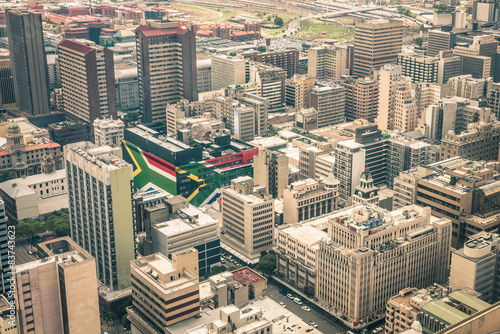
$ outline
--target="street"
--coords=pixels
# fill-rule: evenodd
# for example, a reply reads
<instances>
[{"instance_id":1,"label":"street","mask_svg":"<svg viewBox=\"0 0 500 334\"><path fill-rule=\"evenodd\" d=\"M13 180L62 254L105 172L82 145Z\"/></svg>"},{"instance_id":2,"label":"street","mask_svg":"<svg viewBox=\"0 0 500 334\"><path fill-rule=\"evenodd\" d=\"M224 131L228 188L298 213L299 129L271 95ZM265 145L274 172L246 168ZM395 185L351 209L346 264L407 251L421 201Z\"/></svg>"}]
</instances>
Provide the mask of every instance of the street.
<instances>
[{"instance_id":1,"label":"street","mask_svg":"<svg viewBox=\"0 0 500 334\"><path fill-rule=\"evenodd\" d=\"M320 315L313 309L309 312L302 310L302 305L297 304L286 296L281 294L276 286L269 284L268 283L266 296L267 296L277 302L283 302L286 306L287 309L298 316L303 319L306 324L310 321L316 322L318 325L317 329L321 331L326 334L345 334L348 330L344 329L340 324L333 322L327 319ZM312 305L303 304L305 305L312 308Z\"/></svg>"},{"instance_id":2,"label":"street","mask_svg":"<svg viewBox=\"0 0 500 334\"><path fill-rule=\"evenodd\" d=\"M24 241L16 240L16 244L14 250L16 254L16 264L20 264L37 260L36 256L28 254L28 251L31 250L31 246L28 241Z\"/></svg>"}]
</instances>

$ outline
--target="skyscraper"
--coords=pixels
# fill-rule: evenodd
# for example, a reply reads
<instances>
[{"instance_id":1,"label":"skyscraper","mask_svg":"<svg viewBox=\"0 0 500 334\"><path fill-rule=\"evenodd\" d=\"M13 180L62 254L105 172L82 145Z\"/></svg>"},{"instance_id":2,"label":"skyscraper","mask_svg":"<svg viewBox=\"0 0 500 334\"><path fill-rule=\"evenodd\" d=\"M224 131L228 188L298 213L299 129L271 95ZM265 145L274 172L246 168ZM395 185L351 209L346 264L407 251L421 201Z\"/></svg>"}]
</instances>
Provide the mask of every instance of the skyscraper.
<instances>
[{"instance_id":1,"label":"skyscraper","mask_svg":"<svg viewBox=\"0 0 500 334\"><path fill-rule=\"evenodd\" d=\"M430 57L438 56L441 50L445 50L454 49L456 42L456 35L452 32L441 31L442 30L435 30L429 30L427 48L427 56L432 56Z\"/></svg>"},{"instance_id":2,"label":"skyscraper","mask_svg":"<svg viewBox=\"0 0 500 334\"><path fill-rule=\"evenodd\" d=\"M68 180L68 186L71 232L72 239L93 256L96 260L98 278L113 290L122 289L130 286L130 278L129 263L135 258L134 235L134 219L132 202L133 188L133 173L132 168L129 164L117 157L114 153L121 155L121 149L104 146L98 147L88 142L81 142L66 146L65 155Z\"/></svg>"},{"instance_id":3,"label":"skyscraper","mask_svg":"<svg viewBox=\"0 0 500 334\"><path fill-rule=\"evenodd\" d=\"M357 119L365 119L373 122L377 116L378 110L378 102L379 86L377 81L365 78L355 78L349 77L346 81L342 82L342 86L344 86L346 99L345 114L347 121L353 121Z\"/></svg>"},{"instance_id":4,"label":"skyscraper","mask_svg":"<svg viewBox=\"0 0 500 334\"><path fill-rule=\"evenodd\" d=\"M281 198L283 195L283 191L288 184L288 157L285 155L279 152L271 150L261 149L258 154L254 159L254 180L257 185L264 186L267 192L273 196L273 198Z\"/></svg>"},{"instance_id":5,"label":"skyscraper","mask_svg":"<svg viewBox=\"0 0 500 334\"><path fill-rule=\"evenodd\" d=\"M58 46L58 55L61 77L62 90L65 113L70 117L75 118L91 123L98 118L117 117L116 98L113 53L109 50L94 43L86 40L70 40L64 39Z\"/></svg>"},{"instance_id":6,"label":"skyscraper","mask_svg":"<svg viewBox=\"0 0 500 334\"><path fill-rule=\"evenodd\" d=\"M174 104L183 98L193 101L197 100L197 77L195 36L194 32L177 22L152 22L147 25L141 25L136 30L136 44L140 102L140 108L145 122L160 121L165 121L166 117L165 109L169 103Z\"/></svg>"},{"instance_id":7,"label":"skyscraper","mask_svg":"<svg viewBox=\"0 0 500 334\"><path fill-rule=\"evenodd\" d=\"M50 113L49 104L49 93L48 89L49 85L47 70L47 63L44 45L41 14L27 9L6 9L6 20L14 80L17 106L21 111L35 115Z\"/></svg>"},{"instance_id":8,"label":"skyscraper","mask_svg":"<svg viewBox=\"0 0 500 334\"><path fill-rule=\"evenodd\" d=\"M356 23L354 42L354 61L353 76L370 76L373 68L379 68L388 63L395 62L399 53L401 52L402 44L402 33L403 25L402 21L394 20L381 19L379 20L371 20L364 22L360 22Z\"/></svg>"},{"instance_id":9,"label":"skyscraper","mask_svg":"<svg viewBox=\"0 0 500 334\"><path fill-rule=\"evenodd\" d=\"M310 92L310 107L314 108L318 113L318 128L339 124L345 122L345 92L344 87L337 85L333 87L328 86L316 87Z\"/></svg>"}]
</instances>

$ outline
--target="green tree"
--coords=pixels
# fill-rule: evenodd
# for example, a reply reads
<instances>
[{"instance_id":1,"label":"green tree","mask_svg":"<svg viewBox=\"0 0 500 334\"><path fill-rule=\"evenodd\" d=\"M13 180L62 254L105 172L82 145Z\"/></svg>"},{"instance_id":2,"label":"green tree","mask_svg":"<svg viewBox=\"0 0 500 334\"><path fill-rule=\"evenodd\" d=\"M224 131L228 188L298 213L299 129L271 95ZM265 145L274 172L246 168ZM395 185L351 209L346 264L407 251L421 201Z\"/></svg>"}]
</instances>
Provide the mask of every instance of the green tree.
<instances>
[{"instance_id":1,"label":"green tree","mask_svg":"<svg viewBox=\"0 0 500 334\"><path fill-rule=\"evenodd\" d=\"M266 46L260 45L262 46L258 46L257 48L257 51L262 52L268 51L267 50Z\"/></svg>"},{"instance_id":2,"label":"green tree","mask_svg":"<svg viewBox=\"0 0 500 334\"><path fill-rule=\"evenodd\" d=\"M276 136L278 134L278 130L271 124L268 125L268 130L269 136Z\"/></svg>"},{"instance_id":3,"label":"green tree","mask_svg":"<svg viewBox=\"0 0 500 334\"><path fill-rule=\"evenodd\" d=\"M282 27L284 23L283 19L277 16L274 20L274 24L275 24L281 27L281 25Z\"/></svg>"},{"instance_id":4,"label":"green tree","mask_svg":"<svg viewBox=\"0 0 500 334\"><path fill-rule=\"evenodd\" d=\"M43 225L43 232L50 231L54 233L57 237L66 236L70 235L70 230L69 211L66 207L62 209L45 215L45 221Z\"/></svg>"},{"instance_id":5,"label":"green tree","mask_svg":"<svg viewBox=\"0 0 500 334\"><path fill-rule=\"evenodd\" d=\"M44 232L44 230L40 222L32 219L25 219L17 224L16 227L15 234L16 232L16 237L20 239L27 238L28 238L31 243L33 237L40 233Z\"/></svg>"},{"instance_id":6,"label":"green tree","mask_svg":"<svg viewBox=\"0 0 500 334\"><path fill-rule=\"evenodd\" d=\"M13 179L13 176L11 172L9 171L3 171L1 175L0 176L0 181L3 182Z\"/></svg>"},{"instance_id":7,"label":"green tree","mask_svg":"<svg viewBox=\"0 0 500 334\"><path fill-rule=\"evenodd\" d=\"M419 46L421 47L423 43L423 38L419 37L415 39L415 43Z\"/></svg>"},{"instance_id":8,"label":"green tree","mask_svg":"<svg viewBox=\"0 0 500 334\"><path fill-rule=\"evenodd\" d=\"M135 112L128 112L127 114L127 118L129 121L134 122L138 120L139 118L139 113Z\"/></svg>"},{"instance_id":9,"label":"green tree","mask_svg":"<svg viewBox=\"0 0 500 334\"><path fill-rule=\"evenodd\" d=\"M438 11L440 12L445 11L448 7L449 6L445 3L440 3L437 7Z\"/></svg>"},{"instance_id":10,"label":"green tree","mask_svg":"<svg viewBox=\"0 0 500 334\"><path fill-rule=\"evenodd\" d=\"M272 17L270 16L268 16L267 19L267 21L271 21Z\"/></svg>"},{"instance_id":11,"label":"green tree","mask_svg":"<svg viewBox=\"0 0 500 334\"><path fill-rule=\"evenodd\" d=\"M276 253L272 250L270 250L269 253L261 257L258 264L257 268L264 273L268 275L272 274L276 268L276 264L277 258Z\"/></svg>"}]
</instances>

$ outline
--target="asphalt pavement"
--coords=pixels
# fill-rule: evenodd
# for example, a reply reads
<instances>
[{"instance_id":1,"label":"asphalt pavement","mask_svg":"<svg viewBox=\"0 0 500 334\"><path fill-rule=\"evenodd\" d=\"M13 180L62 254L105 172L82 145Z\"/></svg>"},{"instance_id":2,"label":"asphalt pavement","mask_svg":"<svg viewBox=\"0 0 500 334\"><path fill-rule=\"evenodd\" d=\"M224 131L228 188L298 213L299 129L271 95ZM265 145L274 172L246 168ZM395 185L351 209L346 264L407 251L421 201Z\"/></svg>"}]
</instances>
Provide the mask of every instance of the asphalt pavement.
<instances>
[{"instance_id":1,"label":"asphalt pavement","mask_svg":"<svg viewBox=\"0 0 500 334\"><path fill-rule=\"evenodd\" d=\"M345 334L348 330L345 329L340 325L325 318L319 314L313 309L309 312L303 310L302 307L304 305L312 308L312 305L305 304L301 305L296 304L293 300L289 299L286 295L281 294L276 286L269 284L268 283L266 295L267 296L277 302L283 302L288 310L295 314L302 319L308 324L311 321L315 322L319 326L316 328L326 334Z\"/></svg>"},{"instance_id":2,"label":"asphalt pavement","mask_svg":"<svg viewBox=\"0 0 500 334\"><path fill-rule=\"evenodd\" d=\"M16 254L16 264L20 264L37 260L37 257L28 253L28 251L32 249L31 244L28 243L30 242L24 241L16 240L16 244L14 250Z\"/></svg>"}]
</instances>

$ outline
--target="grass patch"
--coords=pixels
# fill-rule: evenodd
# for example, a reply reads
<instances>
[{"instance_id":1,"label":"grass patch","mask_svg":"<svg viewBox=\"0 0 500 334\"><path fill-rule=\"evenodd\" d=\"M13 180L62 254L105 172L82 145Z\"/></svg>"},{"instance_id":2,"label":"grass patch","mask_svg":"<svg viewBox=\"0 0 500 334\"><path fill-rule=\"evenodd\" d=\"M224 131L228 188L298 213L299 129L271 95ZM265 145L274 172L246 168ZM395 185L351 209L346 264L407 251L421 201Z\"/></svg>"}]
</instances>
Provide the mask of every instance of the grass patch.
<instances>
[{"instance_id":1,"label":"grass patch","mask_svg":"<svg viewBox=\"0 0 500 334\"><path fill-rule=\"evenodd\" d=\"M354 28L346 28L337 26L329 22L326 22L314 19L306 19L302 24L301 31L293 36L294 38L306 40L312 40L318 38L334 38L340 41L350 40L354 34Z\"/></svg>"}]
</instances>

